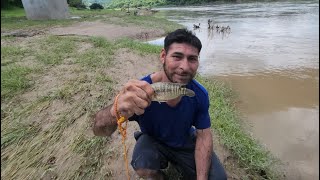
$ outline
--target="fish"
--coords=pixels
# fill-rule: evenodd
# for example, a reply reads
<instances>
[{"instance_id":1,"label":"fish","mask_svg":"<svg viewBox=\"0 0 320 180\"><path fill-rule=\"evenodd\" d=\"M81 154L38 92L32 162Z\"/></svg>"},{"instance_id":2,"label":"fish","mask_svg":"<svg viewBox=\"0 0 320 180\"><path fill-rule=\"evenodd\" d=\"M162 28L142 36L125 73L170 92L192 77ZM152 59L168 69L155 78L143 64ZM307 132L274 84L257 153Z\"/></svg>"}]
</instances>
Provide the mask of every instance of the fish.
<instances>
[{"instance_id":1,"label":"fish","mask_svg":"<svg viewBox=\"0 0 320 180\"><path fill-rule=\"evenodd\" d=\"M186 84L177 83L165 82L157 82L157 83L150 84L155 93L152 98L152 101L165 102L166 102L169 100L174 99L178 97L183 96L193 97L195 96L195 92L193 90L186 88Z\"/></svg>"}]
</instances>

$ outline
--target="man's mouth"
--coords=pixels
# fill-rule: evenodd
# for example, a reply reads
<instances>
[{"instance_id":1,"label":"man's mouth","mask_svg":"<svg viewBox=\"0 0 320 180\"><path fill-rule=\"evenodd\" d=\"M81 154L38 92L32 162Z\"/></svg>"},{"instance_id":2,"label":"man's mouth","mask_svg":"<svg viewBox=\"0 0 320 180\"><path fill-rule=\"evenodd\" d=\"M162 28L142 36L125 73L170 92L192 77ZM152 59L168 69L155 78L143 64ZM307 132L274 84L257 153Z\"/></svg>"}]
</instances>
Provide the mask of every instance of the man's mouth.
<instances>
[{"instance_id":1,"label":"man's mouth","mask_svg":"<svg viewBox=\"0 0 320 180\"><path fill-rule=\"evenodd\" d=\"M189 74L175 74L179 77L185 78L189 78L190 77Z\"/></svg>"},{"instance_id":2,"label":"man's mouth","mask_svg":"<svg viewBox=\"0 0 320 180\"><path fill-rule=\"evenodd\" d=\"M179 79L180 83L187 83L185 82L190 80L190 76L187 74L182 74L184 75L178 74L176 74L176 77L178 81Z\"/></svg>"}]
</instances>

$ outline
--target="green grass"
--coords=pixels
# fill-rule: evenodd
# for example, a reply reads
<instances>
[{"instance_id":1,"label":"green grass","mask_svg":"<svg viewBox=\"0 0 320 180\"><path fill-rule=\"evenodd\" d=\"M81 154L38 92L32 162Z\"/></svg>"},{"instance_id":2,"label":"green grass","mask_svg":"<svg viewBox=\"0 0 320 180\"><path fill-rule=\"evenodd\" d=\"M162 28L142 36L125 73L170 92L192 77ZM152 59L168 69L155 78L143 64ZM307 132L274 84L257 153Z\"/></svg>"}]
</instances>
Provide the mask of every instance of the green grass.
<instances>
[{"instance_id":1,"label":"green grass","mask_svg":"<svg viewBox=\"0 0 320 180\"><path fill-rule=\"evenodd\" d=\"M13 46L9 45L10 46L2 46L1 49L1 66L4 66L13 63L17 61L20 61L26 54L30 53L25 49L21 47L17 46Z\"/></svg>"},{"instance_id":2,"label":"green grass","mask_svg":"<svg viewBox=\"0 0 320 180\"><path fill-rule=\"evenodd\" d=\"M2 101L7 98L8 98L12 97L25 90L29 87L31 86L31 80L26 76L33 71L32 70L32 69L20 66L14 65L9 65L11 66L1 67L1 97Z\"/></svg>"},{"instance_id":3,"label":"green grass","mask_svg":"<svg viewBox=\"0 0 320 180\"><path fill-rule=\"evenodd\" d=\"M1 9L1 18L14 17L25 17L25 15L26 17L25 12L23 8L19 8L15 7L16 8L6 9Z\"/></svg>"},{"instance_id":4,"label":"green grass","mask_svg":"<svg viewBox=\"0 0 320 180\"><path fill-rule=\"evenodd\" d=\"M202 77L198 75L197 80L207 88L209 94L210 100L210 115L212 124L212 128L218 133L221 142L238 158L240 165L246 169L249 174L253 174L257 176L264 175L259 178L273 179L277 179L280 177L280 173L275 169L277 164L279 160L272 156L269 151L245 131L241 124L241 121L237 112L236 111L233 103L236 98L231 89L224 85L224 84L214 80L209 80Z\"/></svg>"},{"instance_id":5,"label":"green grass","mask_svg":"<svg viewBox=\"0 0 320 180\"><path fill-rule=\"evenodd\" d=\"M53 36L49 36L48 38L44 39L38 43L40 47L38 47L42 50L38 50L36 54L36 59L46 65L58 65L62 63L66 58L71 57L75 54L76 43L77 39L68 37L65 38Z\"/></svg>"},{"instance_id":6,"label":"green grass","mask_svg":"<svg viewBox=\"0 0 320 180\"><path fill-rule=\"evenodd\" d=\"M113 81L111 77L101 74L98 74L96 77L96 82L97 84L104 83L112 83Z\"/></svg>"},{"instance_id":7,"label":"green grass","mask_svg":"<svg viewBox=\"0 0 320 180\"><path fill-rule=\"evenodd\" d=\"M118 40L116 43L117 48L128 48L133 50L141 54L156 54L160 52L162 47L155 45L151 45L146 43L135 41L131 39L125 38Z\"/></svg>"},{"instance_id":8,"label":"green grass","mask_svg":"<svg viewBox=\"0 0 320 180\"><path fill-rule=\"evenodd\" d=\"M51 20L28 20L25 13L24 9L20 8L15 8L13 9L5 10L1 10L1 29L9 30L22 29L26 29L43 28L55 26L59 25L60 26L70 25L70 24L86 20L88 19L85 17L81 19L71 19Z\"/></svg>"},{"instance_id":9,"label":"green grass","mask_svg":"<svg viewBox=\"0 0 320 180\"><path fill-rule=\"evenodd\" d=\"M78 19L71 19L49 20L28 20L25 13L23 9L19 8L9 10L1 10L1 29L5 30L26 29L32 29L37 28L39 29L56 26L63 26L70 25L74 23L85 21L90 21L101 20L105 21L109 23L118 24L123 26L127 26L129 24L141 26L148 28L153 27L157 29L164 29L166 33L183 26L175 23L174 23L162 18L158 18L155 16L139 16L127 15L124 11L106 9L102 10L77 10L73 8L69 8L70 16L78 16L82 18Z\"/></svg>"},{"instance_id":10,"label":"green grass","mask_svg":"<svg viewBox=\"0 0 320 180\"><path fill-rule=\"evenodd\" d=\"M113 50L112 49L113 44L112 44L105 39L106 38L100 37L93 37L90 39L94 46L94 47L103 48L107 48L105 49L109 52Z\"/></svg>"},{"instance_id":11,"label":"green grass","mask_svg":"<svg viewBox=\"0 0 320 180\"><path fill-rule=\"evenodd\" d=\"M76 59L76 63L80 64L84 67L90 67L94 68L104 66L109 66L111 63L115 48L114 49L114 44L111 43L104 38L102 37L93 37L88 40L85 42L92 43L94 47L95 48L92 48L76 55L75 54Z\"/></svg>"},{"instance_id":12,"label":"green grass","mask_svg":"<svg viewBox=\"0 0 320 180\"><path fill-rule=\"evenodd\" d=\"M80 22L77 20L68 19L64 20L47 20L43 21L39 20L29 20L25 17L1 17L1 29L7 30L26 29L31 29L40 28L38 29L44 28L51 27L59 25L60 26L64 26L69 25L76 22Z\"/></svg>"},{"instance_id":13,"label":"green grass","mask_svg":"<svg viewBox=\"0 0 320 180\"><path fill-rule=\"evenodd\" d=\"M26 124L19 122L15 123L12 123L14 126L9 127L6 131L1 134L1 149L13 144L18 145L19 145L19 142L26 140L33 137L33 136L37 135L40 130L40 128L38 124Z\"/></svg>"},{"instance_id":14,"label":"green grass","mask_svg":"<svg viewBox=\"0 0 320 180\"><path fill-rule=\"evenodd\" d=\"M2 55L7 63L2 63L1 78L1 92L2 98L1 115L1 138L2 142L1 147L1 167L4 178L11 179L40 179L41 173L52 167L45 162L48 156L56 156L55 151L59 150L59 145L64 144L68 137L74 137L70 134L65 134L66 131L76 125L81 117L87 122L77 130L75 134L84 134L90 128L91 118L94 112L98 109L106 105L107 100L111 98L114 94L114 80L110 77L105 75L104 71L108 68L107 64L111 63L115 45L102 38L96 37L91 38L46 36L39 39L34 39L25 44L22 49L18 46L12 45L16 38L7 39L11 45L4 44L2 48L5 52ZM102 151L107 143L104 138L99 138L87 136L81 142L74 140L75 153L79 154L80 163L73 167L73 171L64 172L63 175L66 179L94 177L99 170L103 157ZM52 68L59 65L68 65L76 75L68 80L62 80L57 87L38 97L33 101L23 100L20 95L27 91L32 84L28 75L34 78L32 82L38 83L37 78L50 75ZM84 65L78 62L79 59L86 60L85 54L100 61L96 66L87 66L91 63L85 63L84 67L76 65ZM29 59L33 66L42 67L43 71L36 71L27 67L29 63L22 63L25 59ZM91 44L85 52L78 52L79 46L84 43ZM60 108L53 104L58 102L67 106L59 111L57 111L51 107ZM67 72L56 72L59 74L53 74L59 79L64 76L68 76ZM54 120L47 125L48 117ZM72 152L71 143L66 149ZM32 49L35 49L33 53L25 53ZM38 57L47 57L46 61ZM32 90L41 94L36 88ZM91 90L96 93L91 95ZM72 61L65 61L70 58ZM3 97L7 98L4 102ZM92 64L97 63L94 60ZM31 56L36 57L30 59ZM92 67L89 71L88 67Z\"/></svg>"},{"instance_id":15,"label":"green grass","mask_svg":"<svg viewBox=\"0 0 320 180\"><path fill-rule=\"evenodd\" d=\"M81 134L74 140L73 145L73 151L76 153L82 154L86 158L81 165L74 175L72 179L94 179L97 173L100 169L102 166L103 162L103 155L109 151L105 150L105 144L109 142L104 140L107 138L100 137L96 137L90 138L86 137L82 134Z\"/></svg>"},{"instance_id":16,"label":"green grass","mask_svg":"<svg viewBox=\"0 0 320 180\"><path fill-rule=\"evenodd\" d=\"M92 67L94 68L99 67L103 65L108 65L111 61L111 55L107 52L100 49L91 49L87 51L78 56L77 60L76 62L80 64L84 67Z\"/></svg>"}]
</instances>

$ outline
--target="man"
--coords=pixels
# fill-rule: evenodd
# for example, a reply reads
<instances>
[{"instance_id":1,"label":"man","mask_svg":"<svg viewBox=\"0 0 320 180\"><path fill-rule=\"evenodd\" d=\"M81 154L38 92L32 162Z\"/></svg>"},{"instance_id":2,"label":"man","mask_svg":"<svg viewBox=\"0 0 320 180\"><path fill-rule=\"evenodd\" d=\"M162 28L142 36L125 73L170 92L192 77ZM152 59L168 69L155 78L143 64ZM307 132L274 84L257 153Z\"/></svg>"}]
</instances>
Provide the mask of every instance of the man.
<instances>
[{"instance_id":1,"label":"man","mask_svg":"<svg viewBox=\"0 0 320 180\"><path fill-rule=\"evenodd\" d=\"M184 179L195 179L199 180L216 179L227 179L226 174L221 164L213 151L212 142L211 124L208 110L209 108L209 98L206 89L194 79L199 65L199 56L202 46L200 40L191 32L185 29L179 29L165 36L164 47L160 54L160 58L163 65L163 70L148 75L141 80L131 80L125 84L116 99L117 102L97 112L93 129L95 135L102 136L110 136L117 128L117 112L131 121L134 120L138 122L142 132L135 132L136 144L133 153L131 164L138 175L143 178L150 179L164 179L164 175L161 170L167 167L169 162L180 171ZM195 97L179 97L168 101L164 103L153 102L151 97L155 94L150 84L157 82L167 82L182 83L195 92Z\"/></svg>"}]
</instances>

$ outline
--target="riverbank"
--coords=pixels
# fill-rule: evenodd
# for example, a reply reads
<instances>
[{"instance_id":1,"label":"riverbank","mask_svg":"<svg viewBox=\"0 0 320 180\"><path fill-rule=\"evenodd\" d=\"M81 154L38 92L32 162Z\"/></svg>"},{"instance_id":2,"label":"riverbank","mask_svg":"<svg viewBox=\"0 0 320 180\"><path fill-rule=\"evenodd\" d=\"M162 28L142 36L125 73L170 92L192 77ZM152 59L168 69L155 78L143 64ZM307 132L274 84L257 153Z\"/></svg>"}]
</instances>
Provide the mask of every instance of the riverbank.
<instances>
[{"instance_id":1,"label":"riverbank","mask_svg":"<svg viewBox=\"0 0 320 180\"><path fill-rule=\"evenodd\" d=\"M137 78L161 68L158 58L160 47L137 42L131 39L143 41L161 36L181 26L161 18L137 16L131 16L119 11L72 11L73 15L81 18L76 19L53 21L27 21L21 9L17 13L1 12L1 123L1 157L2 163L1 170L3 179L36 179L48 177L53 177L59 179L125 179L125 172L120 134L115 133L109 138L94 137L91 130L93 114L102 107L110 104L119 88L128 80L132 78ZM233 108L233 102L229 91L220 84L198 77L201 83L208 88L212 102L210 113L212 118L214 137L214 149L227 170L229 179L259 179L266 175L271 178L274 174L268 169L270 165L269 157L260 147L245 134L237 124L236 113ZM129 136L127 142L130 158L135 142L133 137ZM138 128L137 124L129 123L128 134L132 134ZM137 179L130 166L132 179ZM257 156L252 152L262 152ZM222 141L217 140L218 134Z\"/></svg>"}]
</instances>

